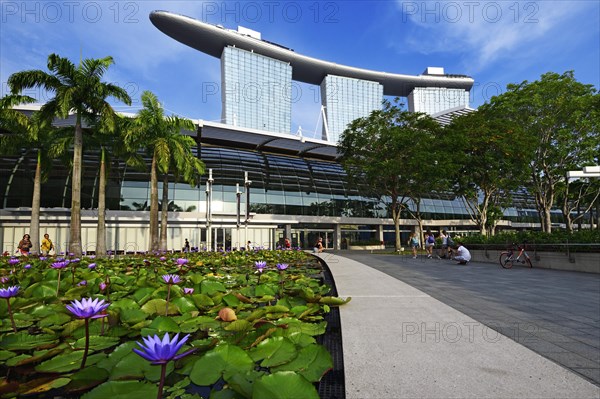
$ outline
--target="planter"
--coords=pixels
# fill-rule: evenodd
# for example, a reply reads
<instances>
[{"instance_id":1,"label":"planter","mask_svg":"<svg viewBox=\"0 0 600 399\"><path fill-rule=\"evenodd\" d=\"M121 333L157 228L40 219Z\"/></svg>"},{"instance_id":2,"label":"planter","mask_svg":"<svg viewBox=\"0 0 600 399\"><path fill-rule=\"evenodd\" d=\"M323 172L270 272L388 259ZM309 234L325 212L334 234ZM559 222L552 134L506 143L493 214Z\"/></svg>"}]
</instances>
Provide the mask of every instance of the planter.
<instances>
[{"instance_id":1,"label":"planter","mask_svg":"<svg viewBox=\"0 0 600 399\"><path fill-rule=\"evenodd\" d=\"M382 245L349 245L348 248L350 250L384 250L386 246Z\"/></svg>"},{"instance_id":2,"label":"planter","mask_svg":"<svg viewBox=\"0 0 600 399\"><path fill-rule=\"evenodd\" d=\"M535 268L541 268L572 271L584 272L600 274L600 253L582 253L572 252L568 254L565 252L539 252L527 251ZM499 257L502 250L470 250L472 257L472 261L494 263L500 267L499 262Z\"/></svg>"}]
</instances>

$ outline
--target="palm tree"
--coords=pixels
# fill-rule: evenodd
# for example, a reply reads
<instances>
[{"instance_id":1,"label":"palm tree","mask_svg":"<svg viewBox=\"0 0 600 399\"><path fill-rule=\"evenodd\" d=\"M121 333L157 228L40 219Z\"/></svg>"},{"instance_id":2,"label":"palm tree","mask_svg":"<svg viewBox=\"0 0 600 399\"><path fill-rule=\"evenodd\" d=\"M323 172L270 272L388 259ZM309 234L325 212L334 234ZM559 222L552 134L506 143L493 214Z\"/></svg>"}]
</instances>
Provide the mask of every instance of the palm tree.
<instances>
[{"instance_id":1,"label":"palm tree","mask_svg":"<svg viewBox=\"0 0 600 399\"><path fill-rule=\"evenodd\" d=\"M52 136L55 130L50 123L42 118L39 112L33 114L30 119L24 114L11 108L22 103L30 103L34 101L31 97L16 95L10 95L0 99L0 128L11 133L0 136L0 152L4 154L12 154L21 153L23 149L27 152L32 151L36 152L36 164L33 189L31 217L29 233L32 245L31 254L39 254L40 242L40 227L41 185L47 178L52 161L48 154L48 148L52 141Z\"/></svg>"},{"instance_id":2,"label":"palm tree","mask_svg":"<svg viewBox=\"0 0 600 399\"><path fill-rule=\"evenodd\" d=\"M18 72L9 77L8 84L13 93L19 93L26 89L39 87L55 95L40 110L46 119L51 120L55 117L66 118L73 112L76 119L75 123L72 174L72 195L69 251L80 257L82 252L81 233L81 185L83 142L83 121L93 122L99 118L108 126L114 126L115 112L106 99L112 97L130 106L131 99L124 89L114 84L102 82L102 78L109 66L113 64L112 56L99 59L86 59L80 62L79 66L75 66L71 61L56 54L50 54L47 66L50 73L40 70L33 70Z\"/></svg>"},{"instance_id":3,"label":"palm tree","mask_svg":"<svg viewBox=\"0 0 600 399\"><path fill-rule=\"evenodd\" d=\"M190 120L173 116L165 116L164 111L156 96L149 91L144 91L141 97L143 106L134 122L134 128L129 131L126 141L131 149L144 148L152 157L150 172L151 176L150 211L150 240L149 251L166 250L166 221L167 210L163 209L162 233L165 241L161 244L159 240L158 211L159 206L158 195L158 173L167 174L172 166L175 171L182 176L184 180L192 184L197 181L196 177L204 172L204 163L192 155L191 150L196 144L193 138L180 134L181 129L194 130L194 125ZM167 187L168 179L163 182L163 190ZM163 200L163 204L168 204L168 200Z\"/></svg>"}]
</instances>

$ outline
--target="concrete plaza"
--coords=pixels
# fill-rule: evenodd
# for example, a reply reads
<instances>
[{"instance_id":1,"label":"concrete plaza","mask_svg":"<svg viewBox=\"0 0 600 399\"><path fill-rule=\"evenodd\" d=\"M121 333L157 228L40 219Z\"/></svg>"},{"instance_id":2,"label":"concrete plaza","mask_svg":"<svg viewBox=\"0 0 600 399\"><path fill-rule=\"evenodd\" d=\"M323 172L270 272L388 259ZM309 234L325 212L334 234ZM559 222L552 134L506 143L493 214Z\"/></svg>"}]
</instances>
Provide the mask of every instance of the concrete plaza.
<instances>
[{"instance_id":1,"label":"concrete plaza","mask_svg":"<svg viewBox=\"0 0 600 399\"><path fill-rule=\"evenodd\" d=\"M352 296L352 301L340 308L347 398L600 398L600 275L593 274L516 267L508 271L490 263L473 263L466 266L459 266L450 261L348 251L320 254L330 268L340 297Z\"/></svg>"}]
</instances>

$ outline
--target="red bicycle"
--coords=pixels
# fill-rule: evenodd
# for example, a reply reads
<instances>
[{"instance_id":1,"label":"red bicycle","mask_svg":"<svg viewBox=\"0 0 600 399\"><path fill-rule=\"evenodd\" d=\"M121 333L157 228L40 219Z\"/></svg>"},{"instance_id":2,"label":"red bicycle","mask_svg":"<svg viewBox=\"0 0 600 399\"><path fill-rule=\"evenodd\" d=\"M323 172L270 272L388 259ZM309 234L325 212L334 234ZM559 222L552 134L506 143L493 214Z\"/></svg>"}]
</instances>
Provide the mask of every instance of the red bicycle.
<instances>
[{"instance_id":1,"label":"red bicycle","mask_svg":"<svg viewBox=\"0 0 600 399\"><path fill-rule=\"evenodd\" d=\"M514 250L515 244L513 244L512 248L508 250L501 253L499 259L500 263L503 268L508 269L512 268L513 264L517 263L528 265L531 269L533 266L529 256L525 250L525 245L518 245L517 248L519 252L517 256L515 256L515 252Z\"/></svg>"}]
</instances>

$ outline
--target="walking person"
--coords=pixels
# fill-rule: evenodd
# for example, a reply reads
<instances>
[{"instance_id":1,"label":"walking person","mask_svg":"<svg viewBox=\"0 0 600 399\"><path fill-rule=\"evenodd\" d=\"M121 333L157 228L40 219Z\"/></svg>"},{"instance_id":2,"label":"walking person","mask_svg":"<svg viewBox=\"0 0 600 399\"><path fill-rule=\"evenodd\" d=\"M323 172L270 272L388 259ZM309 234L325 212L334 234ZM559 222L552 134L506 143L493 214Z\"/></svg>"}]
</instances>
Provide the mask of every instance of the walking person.
<instances>
[{"instance_id":1,"label":"walking person","mask_svg":"<svg viewBox=\"0 0 600 399\"><path fill-rule=\"evenodd\" d=\"M29 234L25 234L18 244L18 248L17 251L20 255L24 256L28 256L32 245Z\"/></svg>"},{"instance_id":2,"label":"walking person","mask_svg":"<svg viewBox=\"0 0 600 399\"><path fill-rule=\"evenodd\" d=\"M409 237L408 244L411 248L413 256L413 260L417 258L417 249L418 249L420 245L419 240L416 234L417 233L412 232Z\"/></svg>"},{"instance_id":3,"label":"walking person","mask_svg":"<svg viewBox=\"0 0 600 399\"><path fill-rule=\"evenodd\" d=\"M433 253L433 249L435 245L435 238L433 234L429 231L428 230L425 234L425 247L428 259L432 258Z\"/></svg>"},{"instance_id":4,"label":"walking person","mask_svg":"<svg viewBox=\"0 0 600 399\"><path fill-rule=\"evenodd\" d=\"M49 233L45 233L41 243L41 252L43 256L48 256L50 252L50 251L54 249L54 246L52 242L49 237Z\"/></svg>"},{"instance_id":5,"label":"walking person","mask_svg":"<svg viewBox=\"0 0 600 399\"><path fill-rule=\"evenodd\" d=\"M448 241L447 243L448 235L446 231L447 230L441 230L439 236L437 237L441 239L441 244L442 244L441 248L438 252L438 256L437 254L438 259L446 258L448 255Z\"/></svg>"}]
</instances>

